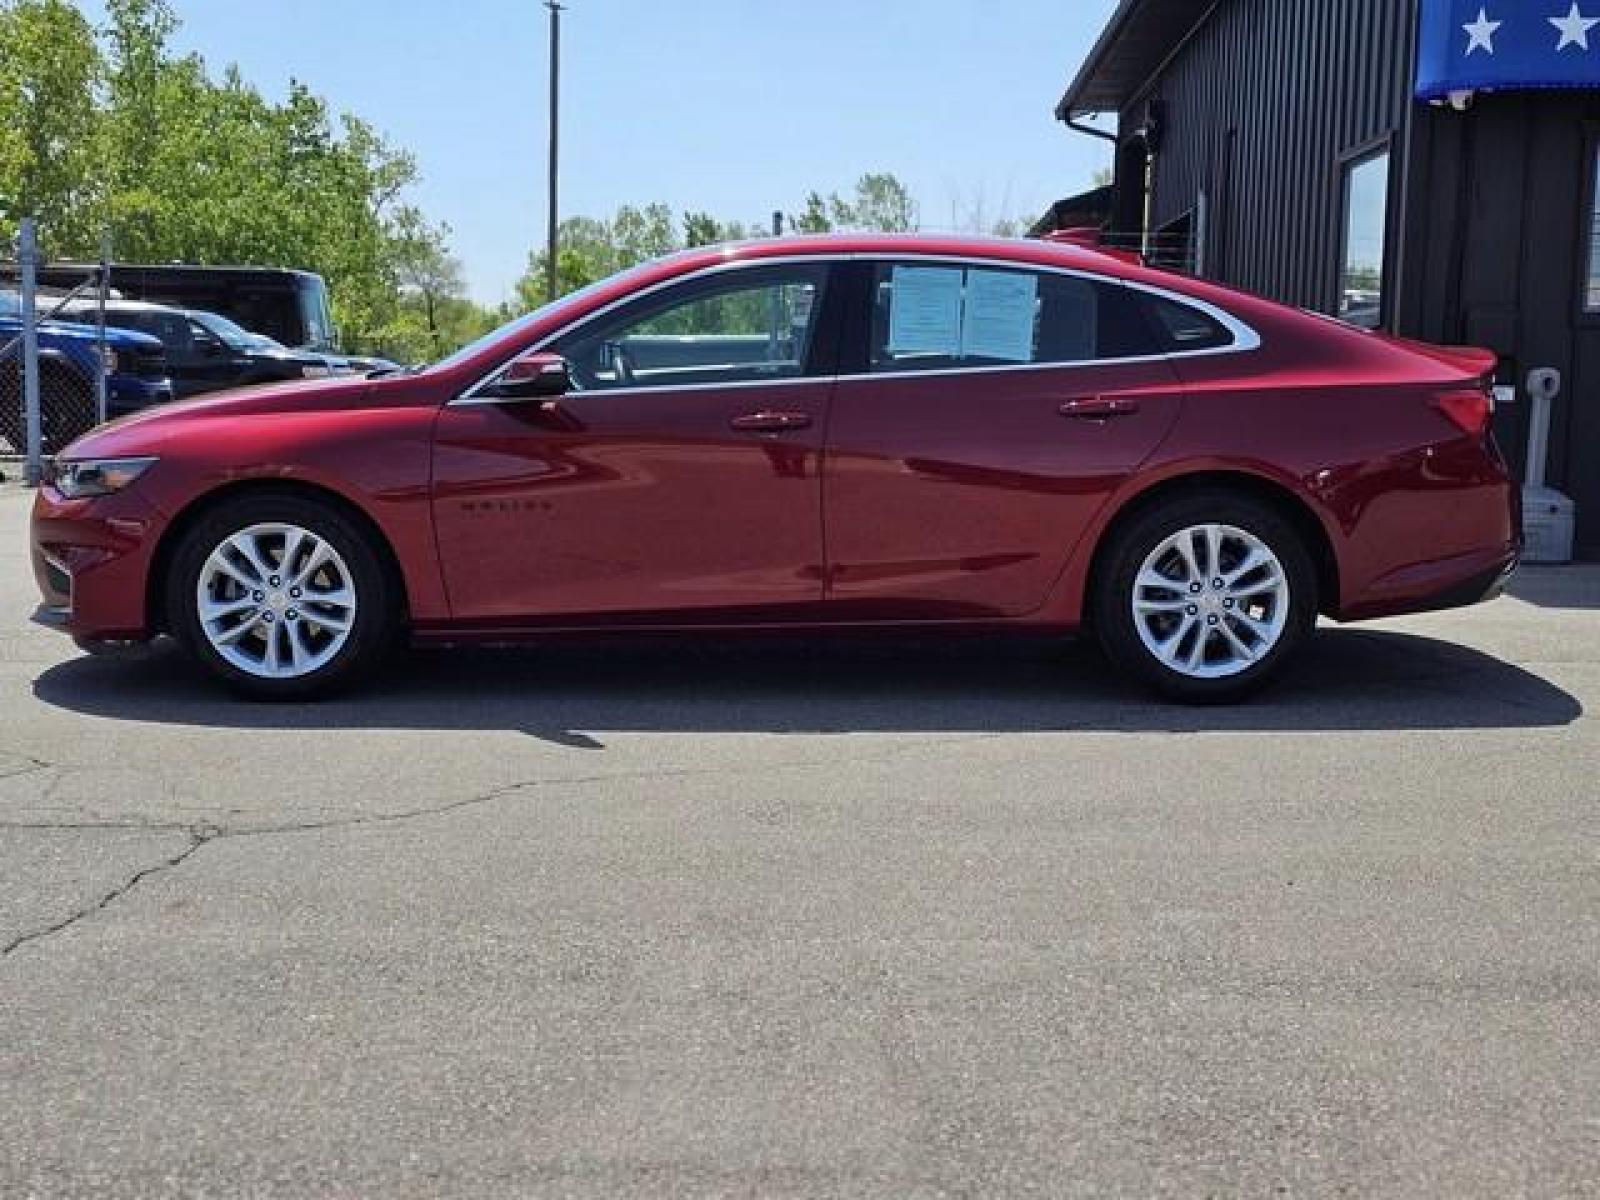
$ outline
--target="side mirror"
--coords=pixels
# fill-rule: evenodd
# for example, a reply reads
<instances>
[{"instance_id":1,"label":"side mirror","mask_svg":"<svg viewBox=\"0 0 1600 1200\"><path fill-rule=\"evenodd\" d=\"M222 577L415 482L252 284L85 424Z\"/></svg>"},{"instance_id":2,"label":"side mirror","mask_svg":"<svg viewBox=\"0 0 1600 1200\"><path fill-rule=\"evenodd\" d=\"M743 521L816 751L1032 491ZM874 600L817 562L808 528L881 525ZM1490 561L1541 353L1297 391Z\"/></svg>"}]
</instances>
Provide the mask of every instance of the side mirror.
<instances>
[{"instance_id":1,"label":"side mirror","mask_svg":"<svg viewBox=\"0 0 1600 1200\"><path fill-rule=\"evenodd\" d=\"M560 397L572 388L569 366L563 357L554 353L534 352L524 354L513 360L495 385L494 394L506 398Z\"/></svg>"}]
</instances>

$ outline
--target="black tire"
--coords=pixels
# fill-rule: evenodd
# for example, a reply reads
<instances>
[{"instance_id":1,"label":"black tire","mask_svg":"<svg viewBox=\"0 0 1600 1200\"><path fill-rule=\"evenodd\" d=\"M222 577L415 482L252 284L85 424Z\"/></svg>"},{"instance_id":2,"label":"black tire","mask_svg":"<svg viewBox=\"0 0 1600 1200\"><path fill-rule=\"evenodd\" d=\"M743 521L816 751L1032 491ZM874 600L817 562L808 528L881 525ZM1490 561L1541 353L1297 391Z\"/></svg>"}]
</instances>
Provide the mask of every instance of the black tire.
<instances>
[{"instance_id":1,"label":"black tire","mask_svg":"<svg viewBox=\"0 0 1600 1200\"><path fill-rule=\"evenodd\" d=\"M1274 507L1247 495L1220 488L1182 493L1138 513L1114 532L1101 560L1090 605L1095 630L1105 651L1115 666L1167 698L1187 703L1231 703L1245 698L1273 680L1313 631L1318 610L1317 577L1309 549L1295 524ZM1146 559L1167 539L1187 528L1208 524L1231 525L1261 540L1281 564L1289 592L1287 618L1276 642L1255 663L1233 675L1201 679L1169 667L1142 641L1133 611L1135 580Z\"/></svg>"},{"instance_id":2,"label":"black tire","mask_svg":"<svg viewBox=\"0 0 1600 1200\"><path fill-rule=\"evenodd\" d=\"M170 561L165 597L168 626L190 656L227 687L250 699L280 701L299 700L328 695L356 684L380 664L392 646L399 623L400 599L396 585L369 533L334 506L311 497L285 492L263 492L232 499L207 512L183 534ZM355 615L345 644L325 663L305 674L286 678L267 678L244 671L222 656L203 631L196 597L201 574L212 551L233 535L255 524L292 524L328 542L344 562L356 595Z\"/></svg>"}]
</instances>

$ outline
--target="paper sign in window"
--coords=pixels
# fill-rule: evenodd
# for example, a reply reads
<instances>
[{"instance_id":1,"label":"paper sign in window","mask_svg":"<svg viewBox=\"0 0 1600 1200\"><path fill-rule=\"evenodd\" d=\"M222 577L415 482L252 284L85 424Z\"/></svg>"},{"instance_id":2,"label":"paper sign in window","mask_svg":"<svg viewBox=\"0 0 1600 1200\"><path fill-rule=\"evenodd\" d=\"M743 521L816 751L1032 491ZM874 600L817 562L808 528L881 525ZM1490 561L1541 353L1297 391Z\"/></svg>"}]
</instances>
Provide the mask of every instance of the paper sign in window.
<instances>
[{"instance_id":1,"label":"paper sign in window","mask_svg":"<svg viewBox=\"0 0 1600 1200\"><path fill-rule=\"evenodd\" d=\"M1015 362L1033 361L1038 278L1030 273L972 270L967 273L965 307L961 332L961 352L963 356Z\"/></svg>"},{"instance_id":2,"label":"paper sign in window","mask_svg":"<svg viewBox=\"0 0 1600 1200\"><path fill-rule=\"evenodd\" d=\"M892 288L888 352L895 356L923 354L954 357L959 354L962 328L962 299L963 269L895 266L892 272Z\"/></svg>"}]
</instances>

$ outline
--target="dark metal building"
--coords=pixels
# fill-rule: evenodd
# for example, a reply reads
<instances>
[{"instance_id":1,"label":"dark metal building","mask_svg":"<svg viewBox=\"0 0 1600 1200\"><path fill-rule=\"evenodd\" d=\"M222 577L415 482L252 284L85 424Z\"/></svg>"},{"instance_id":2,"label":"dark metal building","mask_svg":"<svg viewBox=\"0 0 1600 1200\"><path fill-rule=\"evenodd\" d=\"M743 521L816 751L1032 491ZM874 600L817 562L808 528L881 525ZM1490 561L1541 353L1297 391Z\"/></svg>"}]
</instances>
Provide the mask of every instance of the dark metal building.
<instances>
[{"instance_id":1,"label":"dark metal building","mask_svg":"<svg viewBox=\"0 0 1600 1200\"><path fill-rule=\"evenodd\" d=\"M1110 237L1143 245L1154 258L1287 302L1427 341L1487 345L1501 356L1500 380L1521 384L1532 367L1555 367L1564 381L1554 407L1547 478L1577 500L1579 553L1600 557L1600 218L1596 197L1600 90L1464 90L1432 102L1418 98L1419 21L1442 0L1124 0L1056 110L1070 126L1093 113L1118 116ZM1565 64L1591 54L1600 73L1599 0L1583 0L1561 21L1570 1L1472 0L1501 26L1519 19L1525 37L1547 34ZM1494 51L1447 9L1434 30L1468 66L1492 60ZM1529 405L1516 403L1496 417L1502 444L1521 469Z\"/></svg>"}]
</instances>

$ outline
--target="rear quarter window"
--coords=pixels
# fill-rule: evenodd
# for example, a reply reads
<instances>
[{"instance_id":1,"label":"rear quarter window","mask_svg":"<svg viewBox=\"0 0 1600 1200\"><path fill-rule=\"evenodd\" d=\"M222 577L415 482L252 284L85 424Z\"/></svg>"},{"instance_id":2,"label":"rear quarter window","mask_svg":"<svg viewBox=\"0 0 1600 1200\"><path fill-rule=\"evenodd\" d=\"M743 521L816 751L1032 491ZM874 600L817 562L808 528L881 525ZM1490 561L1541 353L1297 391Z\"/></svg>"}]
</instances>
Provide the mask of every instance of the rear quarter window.
<instances>
[{"instance_id":1,"label":"rear quarter window","mask_svg":"<svg viewBox=\"0 0 1600 1200\"><path fill-rule=\"evenodd\" d=\"M1140 301L1155 332L1162 342L1162 350L1167 353L1178 353L1220 349L1233 345L1235 338L1223 324L1207 313L1188 304L1151 294L1142 294Z\"/></svg>"}]
</instances>

